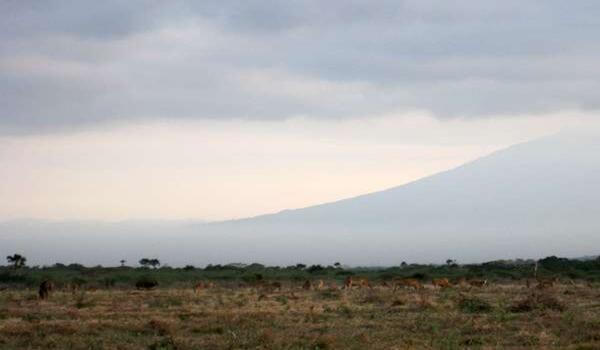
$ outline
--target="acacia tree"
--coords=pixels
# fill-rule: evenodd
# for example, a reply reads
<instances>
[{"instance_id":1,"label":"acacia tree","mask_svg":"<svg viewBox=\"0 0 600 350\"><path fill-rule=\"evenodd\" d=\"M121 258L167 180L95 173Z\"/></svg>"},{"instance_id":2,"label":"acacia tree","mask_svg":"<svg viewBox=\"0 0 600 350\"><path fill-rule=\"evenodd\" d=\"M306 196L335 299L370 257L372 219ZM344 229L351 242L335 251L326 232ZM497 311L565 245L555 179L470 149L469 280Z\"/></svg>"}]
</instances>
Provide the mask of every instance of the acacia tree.
<instances>
[{"instance_id":1,"label":"acacia tree","mask_svg":"<svg viewBox=\"0 0 600 350\"><path fill-rule=\"evenodd\" d=\"M26 263L27 258L19 254L14 254L11 256L7 256L6 258L8 263L10 264L16 269L23 267Z\"/></svg>"},{"instance_id":2,"label":"acacia tree","mask_svg":"<svg viewBox=\"0 0 600 350\"><path fill-rule=\"evenodd\" d=\"M151 259L147 258L142 258L138 263L144 267L148 267L151 266L154 268L155 268L161 265L160 261L158 259L154 258Z\"/></svg>"},{"instance_id":3,"label":"acacia tree","mask_svg":"<svg viewBox=\"0 0 600 350\"><path fill-rule=\"evenodd\" d=\"M154 258L155 259L150 259L149 261L149 265L150 265L154 268L156 268L161 265L160 261L158 259Z\"/></svg>"},{"instance_id":4,"label":"acacia tree","mask_svg":"<svg viewBox=\"0 0 600 350\"><path fill-rule=\"evenodd\" d=\"M141 267L148 267L150 264L150 259L147 258L143 258L139 260L139 264L143 266Z\"/></svg>"}]
</instances>

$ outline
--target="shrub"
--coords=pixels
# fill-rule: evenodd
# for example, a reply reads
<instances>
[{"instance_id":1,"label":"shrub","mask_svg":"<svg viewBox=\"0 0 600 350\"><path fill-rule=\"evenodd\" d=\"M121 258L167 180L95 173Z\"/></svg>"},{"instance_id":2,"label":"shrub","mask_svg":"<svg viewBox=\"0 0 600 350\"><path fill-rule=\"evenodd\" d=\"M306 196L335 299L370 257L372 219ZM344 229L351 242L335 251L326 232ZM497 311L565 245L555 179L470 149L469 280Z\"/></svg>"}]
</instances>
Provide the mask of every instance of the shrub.
<instances>
[{"instance_id":1,"label":"shrub","mask_svg":"<svg viewBox=\"0 0 600 350\"><path fill-rule=\"evenodd\" d=\"M0 273L0 283L24 283L27 281L27 277L24 275L7 272L3 272L5 273Z\"/></svg>"},{"instance_id":2,"label":"shrub","mask_svg":"<svg viewBox=\"0 0 600 350\"><path fill-rule=\"evenodd\" d=\"M136 288L139 289L152 289L158 286L158 282L154 279L152 277L146 276L142 276L136 283Z\"/></svg>"},{"instance_id":3,"label":"shrub","mask_svg":"<svg viewBox=\"0 0 600 350\"><path fill-rule=\"evenodd\" d=\"M320 265L312 265L306 270L310 273L316 273L320 272L324 270L324 267Z\"/></svg>"},{"instance_id":4,"label":"shrub","mask_svg":"<svg viewBox=\"0 0 600 350\"><path fill-rule=\"evenodd\" d=\"M423 280L427 278L427 274L418 272L419 273L414 273L409 277L419 280Z\"/></svg>"}]
</instances>

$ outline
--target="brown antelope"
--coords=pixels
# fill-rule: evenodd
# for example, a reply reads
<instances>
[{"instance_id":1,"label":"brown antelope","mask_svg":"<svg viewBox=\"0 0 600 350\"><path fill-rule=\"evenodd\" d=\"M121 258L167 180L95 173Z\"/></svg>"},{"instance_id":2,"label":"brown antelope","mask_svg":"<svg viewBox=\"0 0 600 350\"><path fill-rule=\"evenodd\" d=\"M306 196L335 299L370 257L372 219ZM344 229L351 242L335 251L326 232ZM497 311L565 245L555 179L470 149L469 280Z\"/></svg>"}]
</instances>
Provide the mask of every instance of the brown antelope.
<instances>
[{"instance_id":1,"label":"brown antelope","mask_svg":"<svg viewBox=\"0 0 600 350\"><path fill-rule=\"evenodd\" d=\"M432 279L432 284L434 287L445 288L449 288L452 286L447 278L441 278L439 279Z\"/></svg>"},{"instance_id":2,"label":"brown antelope","mask_svg":"<svg viewBox=\"0 0 600 350\"><path fill-rule=\"evenodd\" d=\"M544 289L553 287L556 282L558 282L558 278L555 277L551 279L538 279L538 283L536 287L538 289Z\"/></svg>"},{"instance_id":3,"label":"brown antelope","mask_svg":"<svg viewBox=\"0 0 600 350\"><path fill-rule=\"evenodd\" d=\"M349 276L345 279L344 284L344 289L352 289L353 286L357 286L361 289L365 287L372 289L372 287L369 282L367 278L363 278L353 279L352 276Z\"/></svg>"},{"instance_id":4,"label":"brown antelope","mask_svg":"<svg viewBox=\"0 0 600 350\"><path fill-rule=\"evenodd\" d=\"M459 279L455 281L456 286L465 287L468 285L467 279L464 277L460 277Z\"/></svg>"},{"instance_id":5,"label":"brown antelope","mask_svg":"<svg viewBox=\"0 0 600 350\"><path fill-rule=\"evenodd\" d=\"M205 289L210 289L214 287L214 283L212 282L199 281L194 285L194 289L193 287L195 293L199 293L201 291Z\"/></svg>"},{"instance_id":6,"label":"brown antelope","mask_svg":"<svg viewBox=\"0 0 600 350\"><path fill-rule=\"evenodd\" d=\"M331 281L329 285L329 290L334 291L334 290L338 290L338 286L336 282L335 281Z\"/></svg>"},{"instance_id":7,"label":"brown antelope","mask_svg":"<svg viewBox=\"0 0 600 350\"><path fill-rule=\"evenodd\" d=\"M319 280L316 286L316 289L319 290L323 290L325 286L325 284L323 280L321 280L323 279Z\"/></svg>"},{"instance_id":8,"label":"brown antelope","mask_svg":"<svg viewBox=\"0 0 600 350\"><path fill-rule=\"evenodd\" d=\"M468 280L469 285L473 287L478 287L480 288L485 286L489 283L488 282L487 280L477 279L470 279L472 280Z\"/></svg>"},{"instance_id":9,"label":"brown antelope","mask_svg":"<svg viewBox=\"0 0 600 350\"><path fill-rule=\"evenodd\" d=\"M64 289L67 291L71 292L71 294L76 294L79 290L79 285L75 283L68 283L65 287Z\"/></svg>"},{"instance_id":10,"label":"brown antelope","mask_svg":"<svg viewBox=\"0 0 600 350\"><path fill-rule=\"evenodd\" d=\"M413 288L414 290L418 290L423 288L423 286L417 279L411 278L406 278L404 279L399 279L394 281L394 287L393 291L395 292L397 289L402 288Z\"/></svg>"},{"instance_id":11,"label":"brown antelope","mask_svg":"<svg viewBox=\"0 0 600 350\"><path fill-rule=\"evenodd\" d=\"M38 294L39 294L39 298L43 300L48 299L50 292L54 289L54 285L51 281L45 280L40 284Z\"/></svg>"},{"instance_id":12,"label":"brown antelope","mask_svg":"<svg viewBox=\"0 0 600 350\"><path fill-rule=\"evenodd\" d=\"M310 280L306 280L303 285L302 288L305 290L310 290L312 288L312 284Z\"/></svg>"}]
</instances>

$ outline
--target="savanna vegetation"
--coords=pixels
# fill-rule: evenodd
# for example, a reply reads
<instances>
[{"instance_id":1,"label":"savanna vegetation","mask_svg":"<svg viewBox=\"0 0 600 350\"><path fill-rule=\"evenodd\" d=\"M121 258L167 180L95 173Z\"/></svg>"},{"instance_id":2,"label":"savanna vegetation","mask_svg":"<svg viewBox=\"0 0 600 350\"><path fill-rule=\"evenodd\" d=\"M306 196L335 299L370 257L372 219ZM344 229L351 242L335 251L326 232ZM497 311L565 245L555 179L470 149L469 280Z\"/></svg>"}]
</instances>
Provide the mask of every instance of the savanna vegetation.
<instances>
[{"instance_id":1,"label":"savanna vegetation","mask_svg":"<svg viewBox=\"0 0 600 350\"><path fill-rule=\"evenodd\" d=\"M57 286L70 285L95 289L104 288L126 288L134 286L136 282L142 279L152 279L157 281L161 287L170 287L185 286L199 280L207 280L225 283L252 283L262 279L266 280L298 282L316 279L332 280L341 282L346 276L353 275L365 277L374 282L392 280L396 278L414 278L426 282L436 278L457 279L461 277L485 279L494 282L520 281L529 278L557 278L593 282L600 281L600 258L576 259L549 257L539 260L536 267L536 262L532 260L493 261L480 264L459 264L450 258L444 265L425 265L404 263L391 267L346 267L337 262L327 266L298 264L286 267L266 266L257 263L249 264L209 265L201 268L190 265L178 268L170 267L155 258L144 258L139 261L139 267L127 266L124 260L116 267L87 267L77 264L57 264L41 267L37 266L29 267L25 265L26 257L16 254L7 258L8 266L0 266L0 288L35 288L44 280L52 280Z\"/></svg>"},{"instance_id":2,"label":"savanna vegetation","mask_svg":"<svg viewBox=\"0 0 600 350\"><path fill-rule=\"evenodd\" d=\"M347 268L338 263L327 266L299 264L287 267L267 267L260 264L172 268L148 258L142 267L128 267L124 261L117 267L89 267L57 264L50 267L28 267L11 259L8 265L0 268L0 349L50 349L360 349L551 348L600 349L600 259L574 260L550 257L539 261L502 261L473 265L461 265L452 260L441 266L404 264L387 268ZM54 287L47 299L40 300L37 289L42 281L53 281ZM349 289L342 286L349 276L356 280L367 280L370 284ZM394 287L395 281L418 280L424 288ZM136 283L154 281L150 288L136 289ZM431 284L445 279L450 282L450 286Z\"/></svg>"}]
</instances>

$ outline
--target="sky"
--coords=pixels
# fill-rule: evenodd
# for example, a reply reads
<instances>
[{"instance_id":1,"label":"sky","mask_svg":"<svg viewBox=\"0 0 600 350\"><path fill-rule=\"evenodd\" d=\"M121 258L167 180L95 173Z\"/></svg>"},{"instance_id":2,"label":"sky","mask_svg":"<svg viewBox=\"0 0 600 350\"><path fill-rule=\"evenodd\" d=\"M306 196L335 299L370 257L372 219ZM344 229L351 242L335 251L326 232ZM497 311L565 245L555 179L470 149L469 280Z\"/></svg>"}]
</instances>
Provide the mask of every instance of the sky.
<instances>
[{"instance_id":1,"label":"sky","mask_svg":"<svg viewBox=\"0 0 600 350\"><path fill-rule=\"evenodd\" d=\"M0 219L98 220L163 219L225 220L308 206L392 187L453 167L508 146L567 129L597 126L600 103L600 22L598 1L285 1L46 1L42 2L7 0L0 4Z\"/></svg>"}]
</instances>

